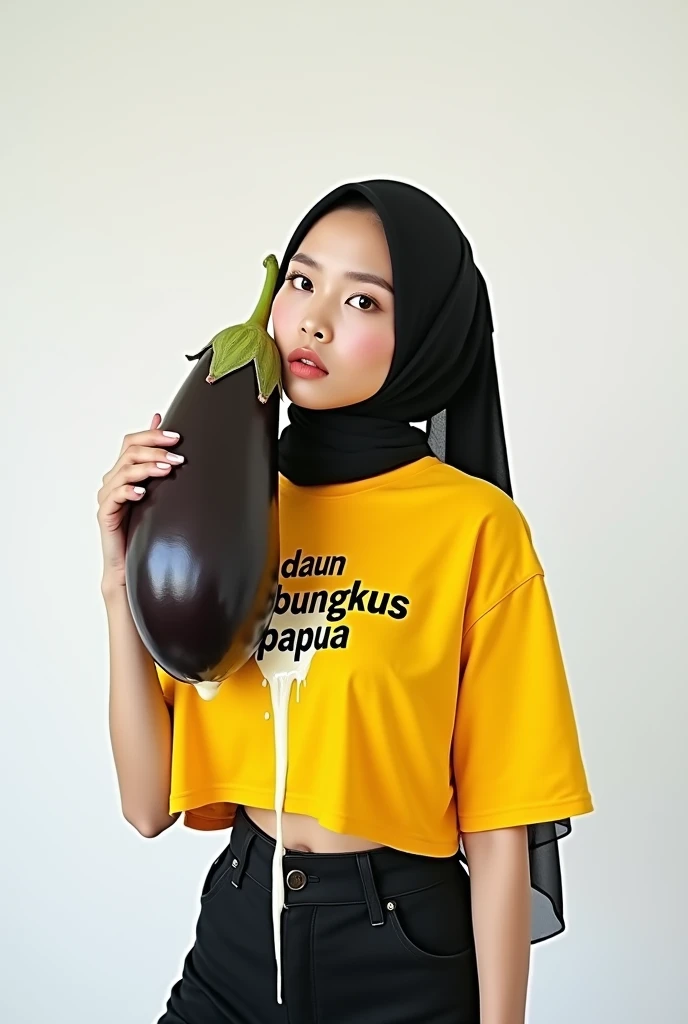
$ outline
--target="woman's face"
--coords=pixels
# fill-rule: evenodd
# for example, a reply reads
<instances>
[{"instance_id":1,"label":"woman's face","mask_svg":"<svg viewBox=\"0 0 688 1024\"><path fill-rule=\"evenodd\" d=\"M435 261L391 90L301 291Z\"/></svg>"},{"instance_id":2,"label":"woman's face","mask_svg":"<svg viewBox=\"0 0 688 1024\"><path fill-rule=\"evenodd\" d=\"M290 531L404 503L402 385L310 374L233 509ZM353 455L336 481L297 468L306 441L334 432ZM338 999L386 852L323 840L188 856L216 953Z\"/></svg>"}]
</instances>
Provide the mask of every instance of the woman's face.
<instances>
[{"instance_id":1,"label":"woman's face","mask_svg":"<svg viewBox=\"0 0 688 1024\"><path fill-rule=\"evenodd\" d=\"M383 228L377 219L367 211L338 209L323 216L306 235L290 261L284 283L274 298L272 312L274 337L281 356L283 386L289 399L300 407L311 409L339 408L360 402L374 395L382 386L390 369L394 347L394 304L391 260ZM299 362L300 356L324 367L320 369Z\"/></svg>"}]
</instances>

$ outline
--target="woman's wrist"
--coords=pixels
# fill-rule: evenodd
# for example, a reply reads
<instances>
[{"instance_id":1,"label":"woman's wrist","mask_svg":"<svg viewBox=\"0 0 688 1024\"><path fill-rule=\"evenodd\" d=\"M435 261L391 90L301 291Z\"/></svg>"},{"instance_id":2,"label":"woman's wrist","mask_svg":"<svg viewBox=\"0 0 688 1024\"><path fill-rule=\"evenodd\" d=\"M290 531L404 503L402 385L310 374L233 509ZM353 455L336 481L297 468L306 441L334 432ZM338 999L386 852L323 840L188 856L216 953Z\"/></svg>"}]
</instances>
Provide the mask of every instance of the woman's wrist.
<instances>
[{"instance_id":1,"label":"woman's wrist","mask_svg":"<svg viewBox=\"0 0 688 1024\"><path fill-rule=\"evenodd\" d=\"M104 576L101 582L101 594L107 609L121 607L125 605L128 607L128 598L126 588L127 587Z\"/></svg>"}]
</instances>

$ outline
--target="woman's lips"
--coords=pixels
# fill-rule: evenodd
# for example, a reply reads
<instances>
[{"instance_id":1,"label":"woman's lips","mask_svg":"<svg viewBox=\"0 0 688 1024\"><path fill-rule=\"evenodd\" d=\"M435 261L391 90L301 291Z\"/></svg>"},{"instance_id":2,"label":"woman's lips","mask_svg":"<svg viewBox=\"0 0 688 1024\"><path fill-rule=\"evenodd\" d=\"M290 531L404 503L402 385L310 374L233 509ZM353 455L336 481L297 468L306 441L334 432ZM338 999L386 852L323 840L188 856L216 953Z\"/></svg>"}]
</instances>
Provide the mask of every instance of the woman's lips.
<instances>
[{"instance_id":1,"label":"woman's lips","mask_svg":"<svg viewBox=\"0 0 688 1024\"><path fill-rule=\"evenodd\" d=\"M327 371L318 355L309 347L304 346L293 350L289 353L288 358L289 367L294 375L306 379L315 379L327 376Z\"/></svg>"},{"instance_id":2,"label":"woman's lips","mask_svg":"<svg viewBox=\"0 0 688 1024\"><path fill-rule=\"evenodd\" d=\"M327 373L316 366L304 363L297 360L289 362L289 368L294 375L301 378L310 379L322 378L328 375Z\"/></svg>"}]
</instances>

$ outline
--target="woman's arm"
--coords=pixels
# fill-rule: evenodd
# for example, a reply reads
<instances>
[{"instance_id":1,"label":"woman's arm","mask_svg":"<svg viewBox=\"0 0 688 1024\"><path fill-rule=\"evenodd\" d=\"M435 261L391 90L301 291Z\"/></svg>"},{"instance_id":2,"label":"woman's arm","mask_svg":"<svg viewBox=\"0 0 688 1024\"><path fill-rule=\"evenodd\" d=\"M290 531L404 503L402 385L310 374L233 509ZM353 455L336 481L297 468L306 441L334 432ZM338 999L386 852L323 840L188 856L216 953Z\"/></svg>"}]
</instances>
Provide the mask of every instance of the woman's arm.
<instances>
[{"instance_id":1,"label":"woman's arm","mask_svg":"<svg viewBox=\"0 0 688 1024\"><path fill-rule=\"evenodd\" d=\"M481 1024L524 1024L529 970L531 929L531 891L526 826L520 826L461 834L470 873L472 916L476 947L479 982Z\"/></svg>"},{"instance_id":2,"label":"woman's arm","mask_svg":"<svg viewBox=\"0 0 688 1024\"><path fill-rule=\"evenodd\" d=\"M120 792L123 815L143 836L152 838L173 824L180 814L168 814L171 778L172 725L170 712L164 699L154 662L140 638L131 614L125 589L121 587L103 588L109 631L110 677L109 716L110 735Z\"/></svg>"}]
</instances>

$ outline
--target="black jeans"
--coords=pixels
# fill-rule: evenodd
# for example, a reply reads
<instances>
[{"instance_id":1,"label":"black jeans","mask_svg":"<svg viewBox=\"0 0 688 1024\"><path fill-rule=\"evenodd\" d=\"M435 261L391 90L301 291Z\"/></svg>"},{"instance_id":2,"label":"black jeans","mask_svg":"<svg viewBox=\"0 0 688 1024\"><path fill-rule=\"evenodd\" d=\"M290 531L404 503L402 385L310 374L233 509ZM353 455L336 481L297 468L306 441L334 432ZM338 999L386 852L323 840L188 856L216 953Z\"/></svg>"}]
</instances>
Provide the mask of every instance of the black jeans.
<instances>
[{"instance_id":1,"label":"black jeans","mask_svg":"<svg viewBox=\"0 0 688 1024\"><path fill-rule=\"evenodd\" d=\"M452 859L419 856L384 847L363 854L311 854L288 850L282 862L286 881L285 907L281 917L283 980L281 1005L276 999L277 978L271 912L273 840L250 821L240 807L228 846L211 865L202 888L195 940L184 961L181 977L172 987L165 1012L156 1024L479 1024L478 978L470 908L469 879L456 854Z\"/></svg>"}]
</instances>

